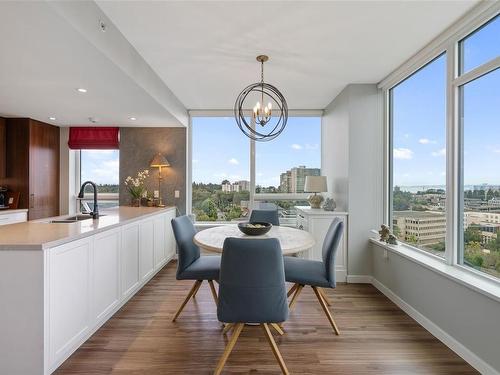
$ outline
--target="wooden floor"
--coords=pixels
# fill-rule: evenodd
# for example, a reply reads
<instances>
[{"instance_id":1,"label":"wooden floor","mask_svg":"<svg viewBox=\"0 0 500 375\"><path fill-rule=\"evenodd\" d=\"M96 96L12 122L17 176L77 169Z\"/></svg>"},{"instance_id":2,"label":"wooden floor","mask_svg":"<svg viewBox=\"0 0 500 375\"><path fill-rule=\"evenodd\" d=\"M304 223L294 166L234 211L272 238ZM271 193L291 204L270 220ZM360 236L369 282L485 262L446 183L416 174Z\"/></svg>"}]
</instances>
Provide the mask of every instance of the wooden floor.
<instances>
[{"instance_id":1,"label":"wooden floor","mask_svg":"<svg viewBox=\"0 0 500 375\"><path fill-rule=\"evenodd\" d=\"M341 331L341 336L335 336L311 289L306 287L284 327L286 335L275 337L289 370L293 374L477 374L475 370L419 325L371 285L359 284L340 284L335 291L327 291L332 303L332 311ZM54 374L212 374L227 341L221 334L221 326L216 317L216 309L208 285L204 282L194 303L190 301L176 323L172 323L171 318L193 283L175 280L175 262L167 266L59 368ZM225 367L225 374L281 374L261 328L249 326L245 328Z\"/></svg>"}]
</instances>

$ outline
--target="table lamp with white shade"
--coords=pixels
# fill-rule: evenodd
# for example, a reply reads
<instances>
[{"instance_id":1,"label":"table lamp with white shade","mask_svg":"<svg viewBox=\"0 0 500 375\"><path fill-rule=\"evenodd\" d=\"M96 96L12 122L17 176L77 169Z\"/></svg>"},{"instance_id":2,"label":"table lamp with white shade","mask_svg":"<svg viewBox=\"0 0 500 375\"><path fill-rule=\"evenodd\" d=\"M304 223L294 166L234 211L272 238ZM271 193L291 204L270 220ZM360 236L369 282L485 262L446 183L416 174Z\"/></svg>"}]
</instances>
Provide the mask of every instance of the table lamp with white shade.
<instances>
[{"instance_id":1,"label":"table lamp with white shade","mask_svg":"<svg viewBox=\"0 0 500 375\"><path fill-rule=\"evenodd\" d=\"M320 208L322 203L324 199L322 195L318 195L317 193L326 192L328 191L327 186L327 180L326 176L306 176L305 181L304 192L314 193L314 195L309 195L308 200L311 208Z\"/></svg>"}]
</instances>

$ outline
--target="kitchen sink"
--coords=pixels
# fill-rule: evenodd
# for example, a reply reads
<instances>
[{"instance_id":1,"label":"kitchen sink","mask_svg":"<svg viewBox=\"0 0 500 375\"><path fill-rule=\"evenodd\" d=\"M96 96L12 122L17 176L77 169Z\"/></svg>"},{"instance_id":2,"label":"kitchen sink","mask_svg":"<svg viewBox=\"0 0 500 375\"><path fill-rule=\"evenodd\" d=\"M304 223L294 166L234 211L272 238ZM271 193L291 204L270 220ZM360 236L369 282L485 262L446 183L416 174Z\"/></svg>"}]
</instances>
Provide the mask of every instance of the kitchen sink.
<instances>
[{"instance_id":1,"label":"kitchen sink","mask_svg":"<svg viewBox=\"0 0 500 375\"><path fill-rule=\"evenodd\" d=\"M86 220L92 219L93 218L89 215L84 214L80 214L78 215L77 215L69 217L62 219L58 219L50 221L50 223L73 223ZM106 215L100 215L100 217L104 216Z\"/></svg>"}]
</instances>

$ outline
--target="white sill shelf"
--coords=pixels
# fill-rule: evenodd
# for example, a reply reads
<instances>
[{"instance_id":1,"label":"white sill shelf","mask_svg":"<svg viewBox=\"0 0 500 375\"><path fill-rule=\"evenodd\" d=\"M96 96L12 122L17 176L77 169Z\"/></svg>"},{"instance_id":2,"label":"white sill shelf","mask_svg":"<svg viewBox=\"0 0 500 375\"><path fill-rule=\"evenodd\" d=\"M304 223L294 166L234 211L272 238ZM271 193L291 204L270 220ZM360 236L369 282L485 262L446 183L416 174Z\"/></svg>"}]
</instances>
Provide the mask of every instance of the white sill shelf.
<instances>
[{"instance_id":1,"label":"white sill shelf","mask_svg":"<svg viewBox=\"0 0 500 375\"><path fill-rule=\"evenodd\" d=\"M475 272L467 270L460 266L454 266L446 264L445 261L435 256L418 251L402 244L392 245L381 242L377 239L371 237L370 241L374 244L384 249L399 255L442 275L453 281L461 284L490 298L500 302L500 281L490 280L489 278L476 275Z\"/></svg>"}]
</instances>

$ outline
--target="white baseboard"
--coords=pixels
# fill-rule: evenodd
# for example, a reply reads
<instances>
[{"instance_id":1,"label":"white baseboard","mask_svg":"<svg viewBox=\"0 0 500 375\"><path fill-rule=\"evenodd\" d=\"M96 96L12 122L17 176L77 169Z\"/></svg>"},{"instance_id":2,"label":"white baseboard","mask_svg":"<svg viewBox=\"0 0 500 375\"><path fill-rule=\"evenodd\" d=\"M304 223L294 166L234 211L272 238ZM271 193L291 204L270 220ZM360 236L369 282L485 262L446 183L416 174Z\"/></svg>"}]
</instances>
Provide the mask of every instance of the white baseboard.
<instances>
[{"instance_id":1,"label":"white baseboard","mask_svg":"<svg viewBox=\"0 0 500 375\"><path fill-rule=\"evenodd\" d=\"M367 284L371 284L372 282L373 277L369 275L347 275L347 283L354 283Z\"/></svg>"},{"instance_id":2,"label":"white baseboard","mask_svg":"<svg viewBox=\"0 0 500 375\"><path fill-rule=\"evenodd\" d=\"M373 277L371 283L381 292L406 313L437 338L482 374L489 375L500 375L500 373L459 342L422 314L398 296L383 284Z\"/></svg>"}]
</instances>

